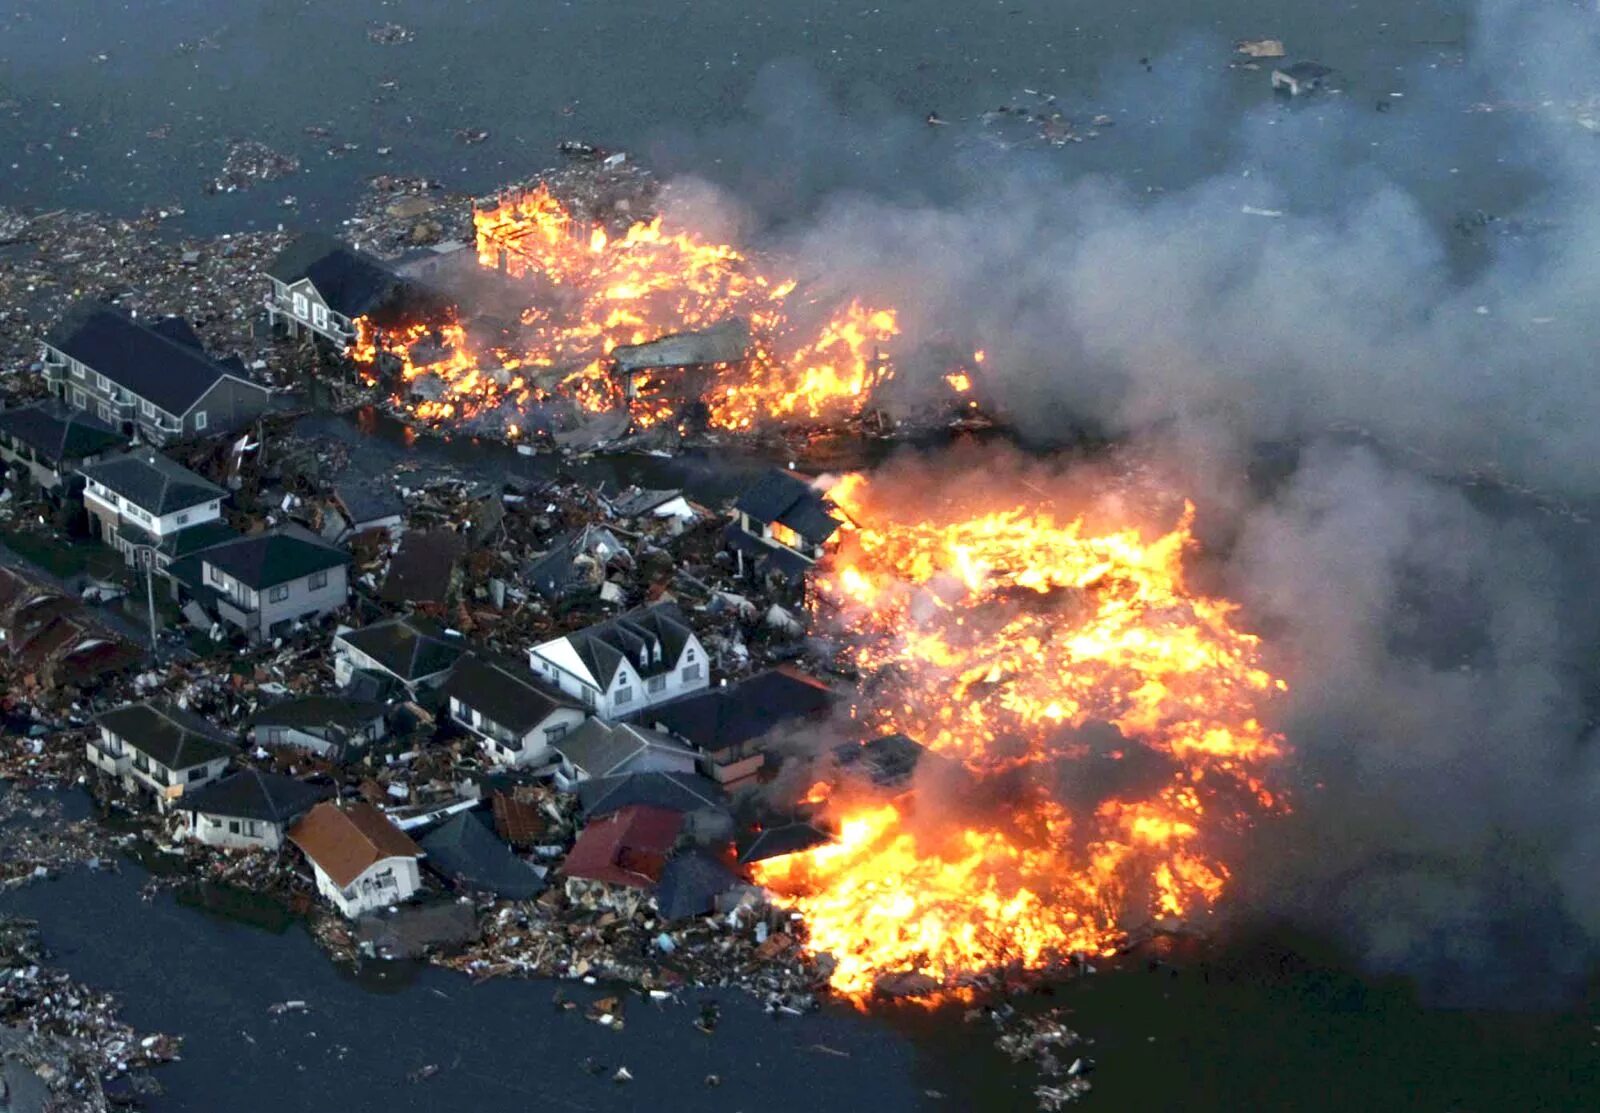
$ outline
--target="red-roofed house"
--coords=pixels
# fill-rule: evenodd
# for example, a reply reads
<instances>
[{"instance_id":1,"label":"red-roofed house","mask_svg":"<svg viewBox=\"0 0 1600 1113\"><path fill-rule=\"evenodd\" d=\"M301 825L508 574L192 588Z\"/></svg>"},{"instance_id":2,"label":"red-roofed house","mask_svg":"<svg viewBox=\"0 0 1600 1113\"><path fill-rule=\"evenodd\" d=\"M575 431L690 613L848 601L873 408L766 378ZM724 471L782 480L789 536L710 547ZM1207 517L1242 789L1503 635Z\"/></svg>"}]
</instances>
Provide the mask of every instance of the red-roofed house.
<instances>
[{"instance_id":1,"label":"red-roofed house","mask_svg":"<svg viewBox=\"0 0 1600 1113\"><path fill-rule=\"evenodd\" d=\"M568 895L576 897L592 883L636 889L649 889L656 883L676 842L683 823L683 814L668 809L634 804L584 827L559 872L566 878Z\"/></svg>"}]
</instances>

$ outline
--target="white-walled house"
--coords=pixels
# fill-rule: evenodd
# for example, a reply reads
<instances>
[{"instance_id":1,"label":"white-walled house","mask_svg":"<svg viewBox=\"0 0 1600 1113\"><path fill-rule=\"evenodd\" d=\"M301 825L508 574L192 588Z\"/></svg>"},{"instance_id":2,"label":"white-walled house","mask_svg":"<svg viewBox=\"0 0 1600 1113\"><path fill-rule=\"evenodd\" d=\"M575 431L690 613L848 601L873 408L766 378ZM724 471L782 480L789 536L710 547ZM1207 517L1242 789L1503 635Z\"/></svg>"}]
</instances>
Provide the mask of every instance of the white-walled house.
<instances>
[{"instance_id":1,"label":"white-walled house","mask_svg":"<svg viewBox=\"0 0 1600 1113\"><path fill-rule=\"evenodd\" d=\"M343 806L330 802L318 803L288 831L288 840L301 850L311 866L319 891L349 919L410 899L422 887L418 862L424 852L380 811L364 801Z\"/></svg>"},{"instance_id":2,"label":"white-walled house","mask_svg":"<svg viewBox=\"0 0 1600 1113\"><path fill-rule=\"evenodd\" d=\"M587 713L579 702L516 664L473 653L459 660L441 692L447 697L450 717L478 735L490 760L499 766L526 767L546 764L553 755L552 747L584 723Z\"/></svg>"},{"instance_id":3,"label":"white-walled house","mask_svg":"<svg viewBox=\"0 0 1600 1113\"><path fill-rule=\"evenodd\" d=\"M146 702L117 708L98 717L99 735L88 742L87 756L92 766L121 780L127 789L142 787L154 795L163 808L170 806L185 794L219 778L238 750L224 732L199 716L164 702Z\"/></svg>"},{"instance_id":4,"label":"white-walled house","mask_svg":"<svg viewBox=\"0 0 1600 1113\"><path fill-rule=\"evenodd\" d=\"M281 775L244 768L184 796L179 807L189 815L189 835L200 843L225 849L276 850L281 846L287 827L332 793L332 789L313 785Z\"/></svg>"},{"instance_id":5,"label":"white-walled house","mask_svg":"<svg viewBox=\"0 0 1600 1113\"><path fill-rule=\"evenodd\" d=\"M313 622L343 608L349 600L348 571L351 555L298 527L289 526L216 544L170 566L170 574L204 605L255 642L282 635L297 622Z\"/></svg>"},{"instance_id":6,"label":"white-walled house","mask_svg":"<svg viewBox=\"0 0 1600 1113\"><path fill-rule=\"evenodd\" d=\"M379 703L336 695L313 694L284 700L260 708L246 720L245 726L254 745L268 748L293 747L339 761L355 756L386 736L387 726L384 706Z\"/></svg>"},{"instance_id":7,"label":"white-walled house","mask_svg":"<svg viewBox=\"0 0 1600 1113\"><path fill-rule=\"evenodd\" d=\"M147 446L106 458L81 469L85 482L83 498L96 534L105 544L123 553L126 564L134 564L141 546L154 548L157 568L164 570L179 556L235 536L221 521L221 503L226 491Z\"/></svg>"},{"instance_id":8,"label":"white-walled house","mask_svg":"<svg viewBox=\"0 0 1600 1113\"><path fill-rule=\"evenodd\" d=\"M665 603L643 608L537 646L528 651L531 670L605 719L623 717L709 686L709 665L704 648L676 607Z\"/></svg>"},{"instance_id":9,"label":"white-walled house","mask_svg":"<svg viewBox=\"0 0 1600 1113\"><path fill-rule=\"evenodd\" d=\"M356 320L389 304L404 289L404 283L378 259L325 235L311 233L298 238L267 266L266 274L271 284L265 299L270 325L296 337L306 332L324 338L343 351L355 341L357 334Z\"/></svg>"}]
</instances>

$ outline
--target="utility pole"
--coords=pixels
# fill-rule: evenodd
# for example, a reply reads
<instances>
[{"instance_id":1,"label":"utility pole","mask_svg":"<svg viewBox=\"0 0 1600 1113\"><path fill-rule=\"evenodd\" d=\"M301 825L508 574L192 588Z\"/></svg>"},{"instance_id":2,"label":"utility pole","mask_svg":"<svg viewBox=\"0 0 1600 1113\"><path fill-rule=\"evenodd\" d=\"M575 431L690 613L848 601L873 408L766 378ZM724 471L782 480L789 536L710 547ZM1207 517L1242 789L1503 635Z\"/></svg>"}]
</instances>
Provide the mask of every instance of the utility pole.
<instances>
[{"instance_id":1,"label":"utility pole","mask_svg":"<svg viewBox=\"0 0 1600 1113\"><path fill-rule=\"evenodd\" d=\"M153 566L155 558L155 549L150 546L140 546L138 550L141 561L144 565L147 593L147 606L152 659L159 661L159 648L157 638L156 616L153 593Z\"/></svg>"}]
</instances>

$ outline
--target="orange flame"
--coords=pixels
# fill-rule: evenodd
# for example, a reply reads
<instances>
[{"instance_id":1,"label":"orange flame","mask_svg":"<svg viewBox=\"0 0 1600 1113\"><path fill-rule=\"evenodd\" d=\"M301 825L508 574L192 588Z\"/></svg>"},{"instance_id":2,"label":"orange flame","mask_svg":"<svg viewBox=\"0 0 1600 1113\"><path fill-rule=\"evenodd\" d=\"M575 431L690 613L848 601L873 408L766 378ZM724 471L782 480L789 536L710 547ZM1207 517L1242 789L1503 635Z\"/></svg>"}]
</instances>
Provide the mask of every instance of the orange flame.
<instances>
[{"instance_id":1,"label":"orange flame","mask_svg":"<svg viewBox=\"0 0 1600 1113\"><path fill-rule=\"evenodd\" d=\"M1260 665L1259 639L1232 626L1233 606L1194 592L1185 583L1181 559L1192 543L1192 508L1185 507L1174 527L1149 537L1137 528L1091 529L1081 519L1059 520L1047 505L1019 503L992 510L948 501L932 521L914 515L892 485L849 475L828 492L853 523L839 548L819 565L819 603L858 636L854 654L870 692L855 714L882 731L902 731L963 768L972 785L930 806L920 790L893 797L838 790L824 804L839 833L837 843L755 866L756 879L804 917L811 950L833 956L832 987L859 1000L886 974L918 972L949 989L973 974L1007 966L1038 970L1075 952L1102 953L1116 947L1133 921L1193 917L1216 904L1230 877L1218 844L1260 810L1283 806L1263 779L1284 746L1261 722L1261 705L1285 687ZM1092 721L1116 727L1120 748L1099 756L1109 763L1142 746L1162 770L1154 787L1126 799L1113 796L1072 814L1043 787L1064 761L1081 763L1093 755L1077 729ZM974 813L956 798L1002 791L1005 807ZM1016 487L995 475L996 490Z\"/></svg>"}]
</instances>

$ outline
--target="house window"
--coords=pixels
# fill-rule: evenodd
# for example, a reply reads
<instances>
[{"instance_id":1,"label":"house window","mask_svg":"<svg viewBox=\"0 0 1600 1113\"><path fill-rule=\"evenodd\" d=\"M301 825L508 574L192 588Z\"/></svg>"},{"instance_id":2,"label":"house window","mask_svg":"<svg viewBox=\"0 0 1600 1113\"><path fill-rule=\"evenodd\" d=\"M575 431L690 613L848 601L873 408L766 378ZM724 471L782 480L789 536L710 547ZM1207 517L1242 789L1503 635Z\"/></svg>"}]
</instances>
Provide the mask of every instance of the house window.
<instances>
[{"instance_id":1,"label":"house window","mask_svg":"<svg viewBox=\"0 0 1600 1113\"><path fill-rule=\"evenodd\" d=\"M284 728L280 727L268 727L265 733L267 743L276 745L284 743Z\"/></svg>"},{"instance_id":2,"label":"house window","mask_svg":"<svg viewBox=\"0 0 1600 1113\"><path fill-rule=\"evenodd\" d=\"M308 579L308 584L309 590L314 591L319 590L327 586L328 580L328 571L322 571L312 574Z\"/></svg>"},{"instance_id":3,"label":"house window","mask_svg":"<svg viewBox=\"0 0 1600 1113\"><path fill-rule=\"evenodd\" d=\"M682 671L682 677L685 682L689 682L697 680L700 675L700 664L693 664L691 665L685 665Z\"/></svg>"},{"instance_id":4,"label":"house window","mask_svg":"<svg viewBox=\"0 0 1600 1113\"><path fill-rule=\"evenodd\" d=\"M227 577L220 569L215 566L207 565L208 575L208 579L210 583L220 586L225 586L227 581Z\"/></svg>"},{"instance_id":5,"label":"house window","mask_svg":"<svg viewBox=\"0 0 1600 1113\"><path fill-rule=\"evenodd\" d=\"M188 774L188 780L191 782L202 780L207 776L207 768L203 766L191 769Z\"/></svg>"},{"instance_id":6,"label":"house window","mask_svg":"<svg viewBox=\"0 0 1600 1113\"><path fill-rule=\"evenodd\" d=\"M102 374L96 373L95 378L96 387L102 392L109 392L110 388L109 380Z\"/></svg>"},{"instance_id":7,"label":"house window","mask_svg":"<svg viewBox=\"0 0 1600 1113\"><path fill-rule=\"evenodd\" d=\"M157 409L153 403L147 400L141 400L141 411L145 417L151 418L155 418L157 413Z\"/></svg>"},{"instance_id":8,"label":"house window","mask_svg":"<svg viewBox=\"0 0 1600 1113\"><path fill-rule=\"evenodd\" d=\"M244 822L244 832L248 837L257 838L260 836L260 822L252 820Z\"/></svg>"},{"instance_id":9,"label":"house window","mask_svg":"<svg viewBox=\"0 0 1600 1113\"><path fill-rule=\"evenodd\" d=\"M108 405L101 403L98 407L98 413L102 421L109 423L114 421L113 415L111 409Z\"/></svg>"},{"instance_id":10,"label":"house window","mask_svg":"<svg viewBox=\"0 0 1600 1113\"><path fill-rule=\"evenodd\" d=\"M228 825L229 833L232 834L237 835L241 833L241 826L239 820L229 820Z\"/></svg>"},{"instance_id":11,"label":"house window","mask_svg":"<svg viewBox=\"0 0 1600 1113\"><path fill-rule=\"evenodd\" d=\"M289 589L287 585L280 585L269 588L268 601L273 603L280 602L288 598L289 594Z\"/></svg>"},{"instance_id":12,"label":"house window","mask_svg":"<svg viewBox=\"0 0 1600 1113\"><path fill-rule=\"evenodd\" d=\"M302 319L307 319L309 315L309 306L308 301L305 295L300 293L295 293L292 297L293 314Z\"/></svg>"},{"instance_id":13,"label":"house window","mask_svg":"<svg viewBox=\"0 0 1600 1113\"><path fill-rule=\"evenodd\" d=\"M320 328L326 328L328 324L328 312L326 307L320 304L312 306L312 321L315 327Z\"/></svg>"},{"instance_id":14,"label":"house window","mask_svg":"<svg viewBox=\"0 0 1600 1113\"><path fill-rule=\"evenodd\" d=\"M188 523L190 517L189 513L185 512L177 514L174 522L178 525L184 525Z\"/></svg>"},{"instance_id":15,"label":"house window","mask_svg":"<svg viewBox=\"0 0 1600 1113\"><path fill-rule=\"evenodd\" d=\"M614 696L613 703L617 706L621 706L630 703L633 697L632 691L630 687L622 687L617 690Z\"/></svg>"},{"instance_id":16,"label":"house window","mask_svg":"<svg viewBox=\"0 0 1600 1113\"><path fill-rule=\"evenodd\" d=\"M647 691L651 693L658 693L664 689L666 681L665 676L655 676L648 679L647 684Z\"/></svg>"},{"instance_id":17,"label":"house window","mask_svg":"<svg viewBox=\"0 0 1600 1113\"><path fill-rule=\"evenodd\" d=\"M194 428L198 431L203 430L207 427L208 417L206 411L197 411L194 415Z\"/></svg>"},{"instance_id":18,"label":"house window","mask_svg":"<svg viewBox=\"0 0 1600 1113\"><path fill-rule=\"evenodd\" d=\"M74 378L82 379L84 376L84 369L81 363L73 361L71 369L71 373Z\"/></svg>"},{"instance_id":19,"label":"house window","mask_svg":"<svg viewBox=\"0 0 1600 1113\"><path fill-rule=\"evenodd\" d=\"M547 744L556 742L565 736L568 731L568 724L559 724L545 729L544 734Z\"/></svg>"},{"instance_id":20,"label":"house window","mask_svg":"<svg viewBox=\"0 0 1600 1113\"><path fill-rule=\"evenodd\" d=\"M78 389L74 389L72 393L73 405L80 410L86 408L86 396L83 390Z\"/></svg>"}]
</instances>

